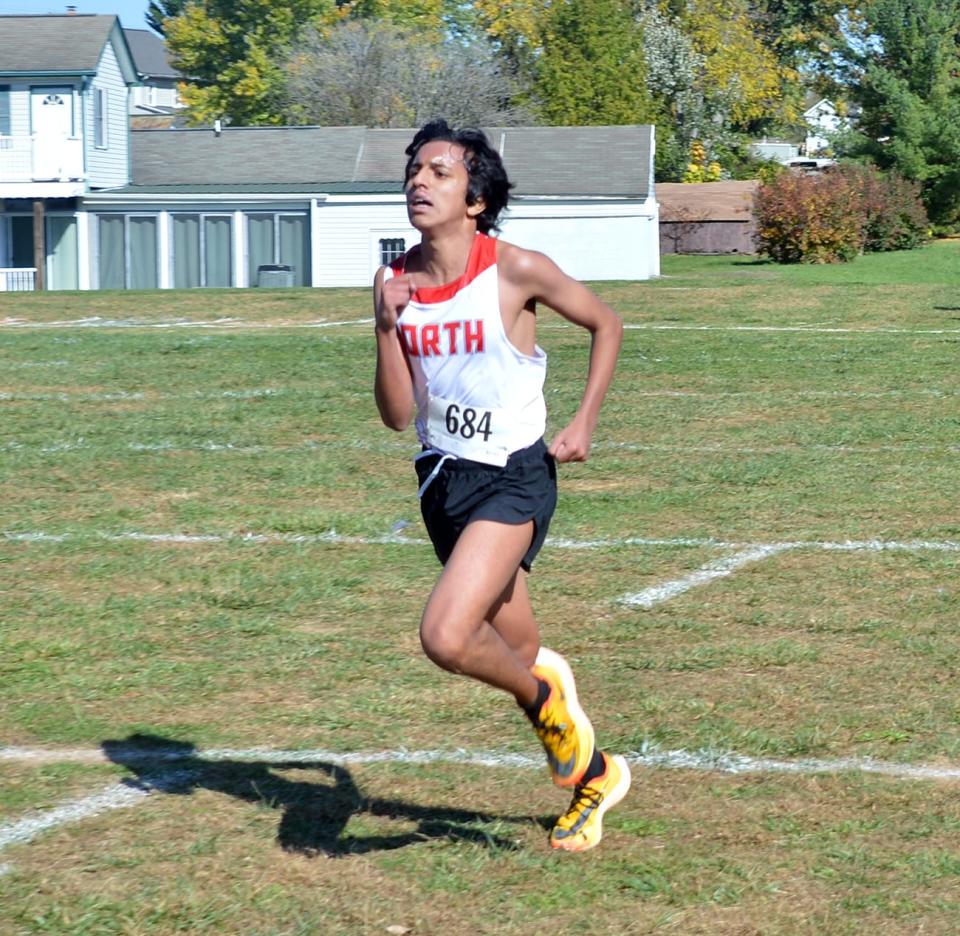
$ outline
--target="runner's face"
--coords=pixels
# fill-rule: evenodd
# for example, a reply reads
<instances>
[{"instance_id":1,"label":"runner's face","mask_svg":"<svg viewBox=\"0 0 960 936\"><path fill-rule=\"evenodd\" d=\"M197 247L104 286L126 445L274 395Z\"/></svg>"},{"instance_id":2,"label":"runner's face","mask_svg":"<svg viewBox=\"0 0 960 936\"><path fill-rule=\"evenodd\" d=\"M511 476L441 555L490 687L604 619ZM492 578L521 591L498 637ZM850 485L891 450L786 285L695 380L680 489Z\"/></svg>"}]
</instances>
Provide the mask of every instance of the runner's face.
<instances>
[{"instance_id":1,"label":"runner's face","mask_svg":"<svg viewBox=\"0 0 960 936\"><path fill-rule=\"evenodd\" d=\"M424 144L418 151L411 162L405 186L408 216L412 225L419 230L432 229L443 223L474 218L485 209L482 200L467 206L469 178L464 160L465 148L451 142L435 140Z\"/></svg>"}]
</instances>

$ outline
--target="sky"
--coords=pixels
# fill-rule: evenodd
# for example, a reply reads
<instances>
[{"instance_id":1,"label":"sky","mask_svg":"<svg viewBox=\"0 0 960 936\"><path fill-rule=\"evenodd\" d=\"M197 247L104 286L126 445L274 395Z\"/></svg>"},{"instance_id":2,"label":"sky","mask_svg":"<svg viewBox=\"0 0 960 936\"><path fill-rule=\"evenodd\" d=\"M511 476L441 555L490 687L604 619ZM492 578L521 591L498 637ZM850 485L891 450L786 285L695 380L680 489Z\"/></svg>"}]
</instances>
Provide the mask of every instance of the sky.
<instances>
[{"instance_id":1,"label":"sky","mask_svg":"<svg viewBox=\"0 0 960 936\"><path fill-rule=\"evenodd\" d=\"M115 14L119 16L124 27L146 29L145 15L148 7L148 0L71 0L71 5L77 6L77 13L98 14ZM0 14L30 14L65 13L68 3L57 0L0 0Z\"/></svg>"}]
</instances>

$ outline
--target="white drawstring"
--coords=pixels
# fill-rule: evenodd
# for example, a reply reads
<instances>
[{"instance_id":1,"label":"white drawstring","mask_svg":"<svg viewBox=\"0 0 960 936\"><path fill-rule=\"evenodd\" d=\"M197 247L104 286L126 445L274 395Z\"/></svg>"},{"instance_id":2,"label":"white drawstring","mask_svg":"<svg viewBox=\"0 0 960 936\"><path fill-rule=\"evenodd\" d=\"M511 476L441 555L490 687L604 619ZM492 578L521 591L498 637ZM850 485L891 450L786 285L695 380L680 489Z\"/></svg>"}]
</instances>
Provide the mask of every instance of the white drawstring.
<instances>
[{"instance_id":1,"label":"white drawstring","mask_svg":"<svg viewBox=\"0 0 960 936\"><path fill-rule=\"evenodd\" d=\"M418 498L421 498L427 489L437 476L442 466L446 461L451 459L456 460L457 456L449 453L444 453L436 449L431 448L423 451L414 457L415 462L424 457L435 455L439 455L440 457L430 474L420 487L418 491Z\"/></svg>"}]
</instances>

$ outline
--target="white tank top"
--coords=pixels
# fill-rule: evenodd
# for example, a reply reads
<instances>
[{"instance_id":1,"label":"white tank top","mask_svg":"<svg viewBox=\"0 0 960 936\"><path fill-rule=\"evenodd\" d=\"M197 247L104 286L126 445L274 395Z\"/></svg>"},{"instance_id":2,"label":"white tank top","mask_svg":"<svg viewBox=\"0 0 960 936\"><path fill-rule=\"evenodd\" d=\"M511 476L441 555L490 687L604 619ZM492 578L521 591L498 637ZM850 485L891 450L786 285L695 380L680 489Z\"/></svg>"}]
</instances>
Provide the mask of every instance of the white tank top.
<instances>
[{"instance_id":1,"label":"white tank top","mask_svg":"<svg viewBox=\"0 0 960 936\"><path fill-rule=\"evenodd\" d=\"M494 465L504 466L510 454L537 442L545 432L546 412L543 393L547 356L538 345L531 356L520 352L507 338L500 312L496 239L477 233L464 274L451 284L417 289L398 319L397 330L411 369L417 408L416 428L420 443L438 452ZM404 273L404 256L385 269L385 278Z\"/></svg>"}]
</instances>

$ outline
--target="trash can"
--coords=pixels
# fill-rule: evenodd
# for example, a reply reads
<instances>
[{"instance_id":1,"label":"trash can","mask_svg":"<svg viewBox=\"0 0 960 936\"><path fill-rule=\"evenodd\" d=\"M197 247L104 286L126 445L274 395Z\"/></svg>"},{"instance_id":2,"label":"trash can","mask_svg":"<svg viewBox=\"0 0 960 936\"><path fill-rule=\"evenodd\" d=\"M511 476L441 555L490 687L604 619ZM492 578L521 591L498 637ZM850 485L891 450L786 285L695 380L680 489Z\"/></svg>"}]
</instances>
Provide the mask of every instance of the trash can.
<instances>
[{"instance_id":1,"label":"trash can","mask_svg":"<svg viewBox=\"0 0 960 936\"><path fill-rule=\"evenodd\" d=\"M260 265L257 269L257 287L291 287L295 285L293 267L288 265Z\"/></svg>"}]
</instances>

